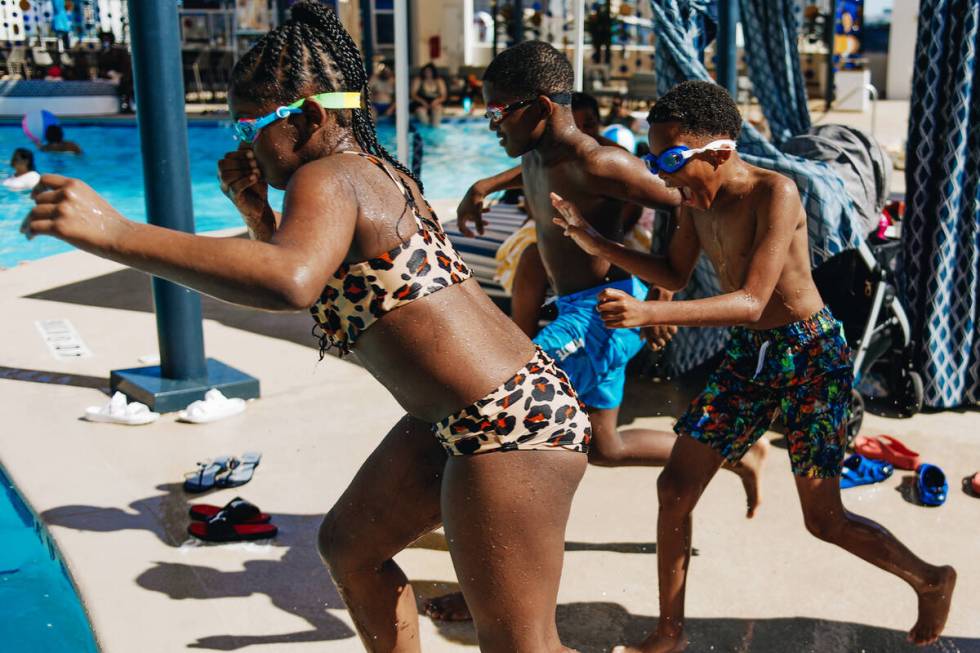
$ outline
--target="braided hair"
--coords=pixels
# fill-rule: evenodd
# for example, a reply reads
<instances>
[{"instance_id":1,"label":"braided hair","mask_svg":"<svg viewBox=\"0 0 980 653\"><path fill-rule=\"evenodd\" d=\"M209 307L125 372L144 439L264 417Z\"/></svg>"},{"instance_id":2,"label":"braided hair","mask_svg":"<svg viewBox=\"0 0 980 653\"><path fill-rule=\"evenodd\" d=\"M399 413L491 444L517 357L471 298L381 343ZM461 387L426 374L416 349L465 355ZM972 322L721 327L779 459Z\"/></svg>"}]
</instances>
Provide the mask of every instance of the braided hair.
<instances>
[{"instance_id":1,"label":"braided hair","mask_svg":"<svg viewBox=\"0 0 980 653\"><path fill-rule=\"evenodd\" d=\"M348 91L362 93L363 107L369 107L371 102L367 74L358 48L333 11L314 0L301 0L292 7L290 19L264 36L238 61L233 70L230 85L237 95L263 101L284 103L291 102L312 87L318 92ZM339 126L350 128L357 142L363 150L384 160L415 181L420 191L424 192L421 180L387 151L378 141L373 116L368 108L337 111Z\"/></svg>"}]
</instances>

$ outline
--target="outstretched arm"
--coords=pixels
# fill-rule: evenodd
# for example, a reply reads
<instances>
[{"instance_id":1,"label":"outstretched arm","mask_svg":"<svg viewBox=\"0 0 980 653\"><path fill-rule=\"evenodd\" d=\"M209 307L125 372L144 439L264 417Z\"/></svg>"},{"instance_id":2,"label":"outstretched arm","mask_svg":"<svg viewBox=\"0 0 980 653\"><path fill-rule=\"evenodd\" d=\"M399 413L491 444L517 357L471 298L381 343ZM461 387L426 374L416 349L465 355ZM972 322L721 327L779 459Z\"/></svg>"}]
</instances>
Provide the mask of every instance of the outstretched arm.
<instances>
[{"instance_id":1,"label":"outstretched arm","mask_svg":"<svg viewBox=\"0 0 980 653\"><path fill-rule=\"evenodd\" d=\"M589 187L602 189L601 194L616 199L642 205L649 208L668 209L680 206L682 197L677 189L667 187L660 177L650 172L642 160L621 148L622 147L598 147L589 154L586 163Z\"/></svg>"},{"instance_id":2,"label":"outstretched arm","mask_svg":"<svg viewBox=\"0 0 980 653\"><path fill-rule=\"evenodd\" d=\"M493 176L482 179L476 182L470 187L458 206L457 211L457 227L464 236L473 237L473 233L468 224L472 221L478 233L483 235L485 226L483 214L487 210L484 204L486 196L496 191L523 188L522 169L519 165Z\"/></svg>"},{"instance_id":3,"label":"outstretched arm","mask_svg":"<svg viewBox=\"0 0 980 653\"><path fill-rule=\"evenodd\" d=\"M773 182L767 199L757 210L756 237L743 284L738 290L709 298L670 302L641 302L618 290L606 290L600 293L598 309L608 327L632 327L651 324L674 324L684 326L726 326L757 323L765 311L788 258L790 245L797 229L805 228L803 210L796 187L790 179L782 178Z\"/></svg>"},{"instance_id":4,"label":"outstretched arm","mask_svg":"<svg viewBox=\"0 0 980 653\"><path fill-rule=\"evenodd\" d=\"M559 213L553 221L564 229L565 235L569 236L587 253L600 257L650 283L672 291L680 290L687 284L700 252L700 244L691 218L684 210L680 210L676 230L672 233L667 257L637 251L603 237L585 221L576 207L556 194L551 193L552 204Z\"/></svg>"},{"instance_id":5,"label":"outstretched arm","mask_svg":"<svg viewBox=\"0 0 980 653\"><path fill-rule=\"evenodd\" d=\"M357 213L356 199L339 176L312 169L329 162L322 160L299 169L290 182L282 222L269 242L193 235L126 219L84 182L56 175L44 175L34 195L37 204L24 221L22 229L29 237L50 234L79 248L229 302L270 310L299 311L315 302L330 275L340 266L352 242Z\"/></svg>"}]
</instances>

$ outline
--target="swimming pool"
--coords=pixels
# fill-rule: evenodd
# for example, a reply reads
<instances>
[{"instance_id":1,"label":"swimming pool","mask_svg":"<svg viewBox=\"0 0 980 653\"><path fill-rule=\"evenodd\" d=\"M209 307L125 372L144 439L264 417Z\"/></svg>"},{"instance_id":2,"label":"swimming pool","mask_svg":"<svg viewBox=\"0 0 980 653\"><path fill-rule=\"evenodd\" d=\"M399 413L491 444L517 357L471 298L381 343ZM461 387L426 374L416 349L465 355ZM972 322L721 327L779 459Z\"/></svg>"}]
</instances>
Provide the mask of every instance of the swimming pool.
<instances>
[{"instance_id":1,"label":"swimming pool","mask_svg":"<svg viewBox=\"0 0 980 653\"><path fill-rule=\"evenodd\" d=\"M17 492L4 470L0 468L0 551L0 650L8 653L98 653L97 645L74 587L49 535Z\"/></svg>"},{"instance_id":2,"label":"swimming pool","mask_svg":"<svg viewBox=\"0 0 980 653\"><path fill-rule=\"evenodd\" d=\"M66 137L79 143L86 153L80 157L34 151L39 172L61 174L81 178L102 194L128 218L145 221L139 137L136 122L66 123ZM422 178L428 199L459 198L473 181L511 166L516 162L507 157L483 120L457 120L435 129L420 127L424 145ZM229 123L216 121L195 122L188 127L193 199L197 231L203 231L240 226L241 222L228 200L222 195L216 181L216 163L227 151L236 147ZM37 238L29 242L18 232L21 221L32 205L29 196L0 190L0 268L70 250L70 246L50 238ZM0 178L9 172L7 165L14 148L32 146L17 124L0 122ZM379 125L379 141L394 153L395 130L392 123ZM274 206L281 201L281 193L273 191L270 198Z\"/></svg>"}]
</instances>

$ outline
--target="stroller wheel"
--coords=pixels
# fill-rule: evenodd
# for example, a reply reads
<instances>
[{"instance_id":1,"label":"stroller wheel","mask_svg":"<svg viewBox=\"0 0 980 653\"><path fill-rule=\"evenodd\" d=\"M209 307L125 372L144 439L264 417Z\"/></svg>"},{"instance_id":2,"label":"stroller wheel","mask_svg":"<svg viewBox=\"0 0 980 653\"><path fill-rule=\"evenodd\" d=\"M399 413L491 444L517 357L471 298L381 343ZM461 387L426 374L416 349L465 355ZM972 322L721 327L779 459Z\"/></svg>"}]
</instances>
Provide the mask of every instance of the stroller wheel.
<instances>
[{"instance_id":1,"label":"stroller wheel","mask_svg":"<svg viewBox=\"0 0 980 653\"><path fill-rule=\"evenodd\" d=\"M851 389L850 412L847 423L847 436L849 445L859 433L862 424L865 411L865 406L863 397L857 390Z\"/></svg>"},{"instance_id":2,"label":"stroller wheel","mask_svg":"<svg viewBox=\"0 0 980 653\"><path fill-rule=\"evenodd\" d=\"M921 376L918 372L905 370L895 382L895 407L902 415L911 416L921 411L924 401L924 388Z\"/></svg>"}]
</instances>

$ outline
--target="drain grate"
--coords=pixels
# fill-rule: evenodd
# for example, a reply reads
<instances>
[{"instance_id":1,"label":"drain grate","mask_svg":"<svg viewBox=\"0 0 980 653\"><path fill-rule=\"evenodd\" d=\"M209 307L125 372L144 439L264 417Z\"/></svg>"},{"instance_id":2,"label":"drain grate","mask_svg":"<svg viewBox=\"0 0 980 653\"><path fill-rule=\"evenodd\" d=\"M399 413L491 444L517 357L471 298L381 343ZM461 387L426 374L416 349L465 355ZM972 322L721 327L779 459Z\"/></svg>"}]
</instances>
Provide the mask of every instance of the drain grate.
<instances>
[{"instance_id":1,"label":"drain grate","mask_svg":"<svg viewBox=\"0 0 980 653\"><path fill-rule=\"evenodd\" d=\"M37 328L53 357L61 360L88 357L93 355L71 322L66 319L53 319L51 320L41 320L34 322Z\"/></svg>"}]
</instances>

